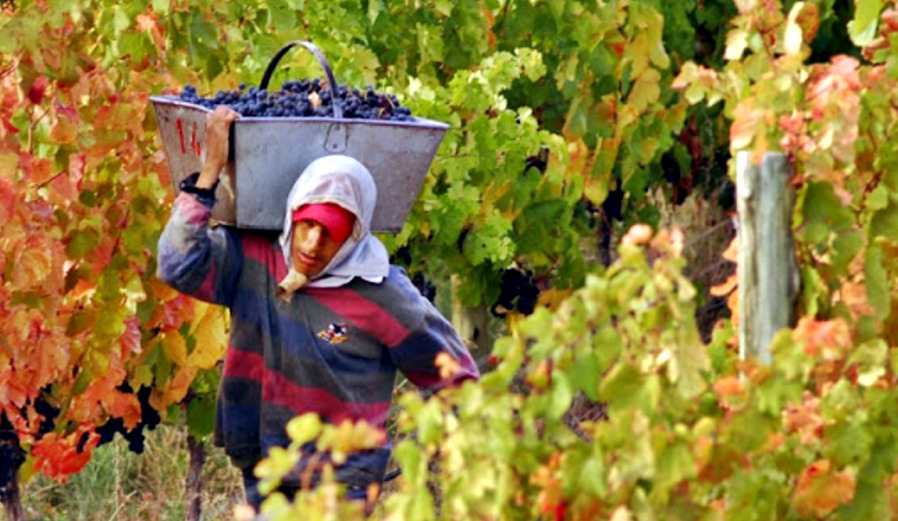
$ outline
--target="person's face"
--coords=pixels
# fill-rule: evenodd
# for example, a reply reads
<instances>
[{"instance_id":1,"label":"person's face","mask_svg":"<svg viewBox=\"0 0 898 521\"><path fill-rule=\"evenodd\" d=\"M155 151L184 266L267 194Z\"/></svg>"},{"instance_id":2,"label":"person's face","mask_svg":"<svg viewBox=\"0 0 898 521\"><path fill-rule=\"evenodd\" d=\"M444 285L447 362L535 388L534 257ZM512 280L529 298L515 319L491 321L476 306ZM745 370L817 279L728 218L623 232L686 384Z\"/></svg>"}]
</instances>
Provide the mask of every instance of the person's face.
<instances>
[{"instance_id":1,"label":"person's face","mask_svg":"<svg viewBox=\"0 0 898 521\"><path fill-rule=\"evenodd\" d=\"M310 277L319 274L330 262L345 241L337 242L331 237L326 228L316 221L310 220L300 220L294 224L292 240L292 258L293 268L298 272Z\"/></svg>"}]
</instances>

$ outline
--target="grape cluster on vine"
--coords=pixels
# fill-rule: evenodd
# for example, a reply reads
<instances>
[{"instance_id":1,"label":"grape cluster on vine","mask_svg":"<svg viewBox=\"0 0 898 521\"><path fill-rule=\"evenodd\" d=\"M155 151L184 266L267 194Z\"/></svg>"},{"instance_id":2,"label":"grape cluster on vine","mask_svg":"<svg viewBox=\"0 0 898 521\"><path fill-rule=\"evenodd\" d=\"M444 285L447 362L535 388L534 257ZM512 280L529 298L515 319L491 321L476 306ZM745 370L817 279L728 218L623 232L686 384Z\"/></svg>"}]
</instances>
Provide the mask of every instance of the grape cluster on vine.
<instances>
[{"instance_id":1,"label":"grape cluster on vine","mask_svg":"<svg viewBox=\"0 0 898 521\"><path fill-rule=\"evenodd\" d=\"M490 309L494 316L503 317L507 312L516 311L526 315L531 314L535 309L540 292L535 280L530 272L525 273L515 268L511 268L503 271L499 297Z\"/></svg>"},{"instance_id":2,"label":"grape cluster on vine","mask_svg":"<svg viewBox=\"0 0 898 521\"><path fill-rule=\"evenodd\" d=\"M412 272L411 281L421 294L423 296L432 303L435 302L437 287L421 270ZM409 271L409 268L413 263L411 252L408 245L404 245L390 256L390 263L399 265Z\"/></svg>"},{"instance_id":3,"label":"grape cluster on vine","mask_svg":"<svg viewBox=\"0 0 898 521\"><path fill-rule=\"evenodd\" d=\"M142 454L144 450L145 434L146 429L153 430L161 421L161 416L149 403L151 388L143 385L138 392L137 396L141 407L141 416L140 421L134 429L127 429L122 418L111 418L104 424L96 428L96 432L100 437L98 446L113 441L117 432L128 442L128 447L131 452L138 454ZM124 392L133 392L127 382L122 384L118 389Z\"/></svg>"},{"instance_id":4,"label":"grape cluster on vine","mask_svg":"<svg viewBox=\"0 0 898 521\"><path fill-rule=\"evenodd\" d=\"M409 108L401 104L395 95L378 93L371 85L364 92L341 84L334 91L317 78L312 79L290 80L283 83L280 90L270 91L252 86L248 88L242 83L237 90L220 90L212 97L200 97L194 85L186 85L179 96L180 100L212 109L219 105L228 106L243 116L272 118L291 117L333 117L333 105L337 103L342 110L344 118L371 120L410 121L414 119Z\"/></svg>"},{"instance_id":5,"label":"grape cluster on vine","mask_svg":"<svg viewBox=\"0 0 898 521\"><path fill-rule=\"evenodd\" d=\"M413 273L412 282L414 285L424 297L432 303L435 301L436 293L436 287L421 271Z\"/></svg>"}]
</instances>

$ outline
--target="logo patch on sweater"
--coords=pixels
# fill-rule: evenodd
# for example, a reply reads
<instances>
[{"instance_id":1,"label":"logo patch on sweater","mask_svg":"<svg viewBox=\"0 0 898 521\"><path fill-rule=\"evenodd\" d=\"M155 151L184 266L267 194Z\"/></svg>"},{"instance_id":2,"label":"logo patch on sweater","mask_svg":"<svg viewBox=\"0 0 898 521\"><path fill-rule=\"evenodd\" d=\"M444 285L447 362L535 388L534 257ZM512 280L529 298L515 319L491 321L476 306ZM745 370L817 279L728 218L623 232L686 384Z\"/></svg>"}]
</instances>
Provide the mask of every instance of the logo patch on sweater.
<instances>
[{"instance_id":1,"label":"logo patch on sweater","mask_svg":"<svg viewBox=\"0 0 898 521\"><path fill-rule=\"evenodd\" d=\"M348 340L349 340L348 329L345 323L338 323L334 322L334 323L329 324L327 328L317 333L318 337L332 344L340 344Z\"/></svg>"}]
</instances>

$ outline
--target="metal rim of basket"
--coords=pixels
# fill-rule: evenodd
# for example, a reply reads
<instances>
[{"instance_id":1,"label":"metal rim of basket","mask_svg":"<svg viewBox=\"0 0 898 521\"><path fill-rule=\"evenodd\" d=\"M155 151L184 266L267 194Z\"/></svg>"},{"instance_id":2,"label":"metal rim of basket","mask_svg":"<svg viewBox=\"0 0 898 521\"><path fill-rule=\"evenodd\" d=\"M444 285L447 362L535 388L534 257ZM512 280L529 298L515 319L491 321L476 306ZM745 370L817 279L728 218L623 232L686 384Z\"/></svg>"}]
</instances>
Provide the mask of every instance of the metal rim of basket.
<instances>
[{"instance_id":1,"label":"metal rim of basket","mask_svg":"<svg viewBox=\"0 0 898 521\"><path fill-rule=\"evenodd\" d=\"M335 119L343 119L342 107L336 101L336 93L337 83L331 67L323 54L319 48L311 42L299 40L295 40L288 43L278 50L271 60L263 76L260 86L261 89L267 89L272 75L278 64L285 54L292 48L296 46L302 46L311 52L318 61L327 76L328 82L328 88L331 94L333 113Z\"/></svg>"}]
</instances>

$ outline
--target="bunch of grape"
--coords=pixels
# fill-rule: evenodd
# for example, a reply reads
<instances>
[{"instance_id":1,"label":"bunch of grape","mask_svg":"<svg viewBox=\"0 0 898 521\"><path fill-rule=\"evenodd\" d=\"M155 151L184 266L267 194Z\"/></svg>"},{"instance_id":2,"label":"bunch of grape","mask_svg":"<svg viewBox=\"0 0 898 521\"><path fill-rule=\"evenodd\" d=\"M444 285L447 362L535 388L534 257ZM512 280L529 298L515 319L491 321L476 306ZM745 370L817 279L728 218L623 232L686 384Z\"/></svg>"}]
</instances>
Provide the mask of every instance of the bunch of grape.
<instances>
[{"instance_id":1,"label":"bunch of grape","mask_svg":"<svg viewBox=\"0 0 898 521\"><path fill-rule=\"evenodd\" d=\"M276 118L285 117L333 117L333 104L337 103L342 110L344 118L374 120L409 121L413 119L410 109L402 105L395 95L378 93L370 86L363 92L357 89L351 89L345 85L339 85L334 92L317 78L313 79L291 80L283 83L280 91L270 91L253 86L248 88L242 83L238 90L218 91L214 97L200 97L193 85L185 85L178 99L212 109L219 105L227 105L243 116Z\"/></svg>"},{"instance_id":2,"label":"bunch of grape","mask_svg":"<svg viewBox=\"0 0 898 521\"><path fill-rule=\"evenodd\" d=\"M412 282L422 295L432 303L434 302L436 295L436 287L431 280L426 277L423 273L419 271L412 276Z\"/></svg>"},{"instance_id":3,"label":"bunch of grape","mask_svg":"<svg viewBox=\"0 0 898 521\"><path fill-rule=\"evenodd\" d=\"M161 421L161 416L149 403L151 388L143 385L137 394L138 400L141 406L141 420L134 429L128 430L121 418L111 418L104 424L96 428L96 433L100 435L99 446L114 440L115 434L119 433L128 443L129 451L140 455L144 452L145 429L153 430ZM118 389L124 392L133 392L126 381ZM86 437L83 441L87 441Z\"/></svg>"},{"instance_id":4,"label":"bunch of grape","mask_svg":"<svg viewBox=\"0 0 898 521\"><path fill-rule=\"evenodd\" d=\"M531 314L536 306L540 291L531 273L524 273L517 269L512 268L504 270L500 287L500 294L496 301L491 308L493 315L501 318L508 312L515 310L525 315Z\"/></svg>"}]
</instances>

